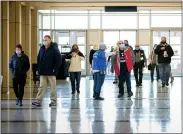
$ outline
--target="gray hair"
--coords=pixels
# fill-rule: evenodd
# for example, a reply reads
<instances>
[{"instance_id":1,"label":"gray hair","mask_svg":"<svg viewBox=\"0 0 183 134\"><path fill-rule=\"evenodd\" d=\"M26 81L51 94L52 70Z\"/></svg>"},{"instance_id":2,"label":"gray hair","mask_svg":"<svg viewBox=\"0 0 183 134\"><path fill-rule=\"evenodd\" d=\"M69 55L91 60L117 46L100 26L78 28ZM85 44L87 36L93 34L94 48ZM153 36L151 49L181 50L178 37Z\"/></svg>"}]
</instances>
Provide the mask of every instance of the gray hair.
<instances>
[{"instance_id":1,"label":"gray hair","mask_svg":"<svg viewBox=\"0 0 183 134\"><path fill-rule=\"evenodd\" d=\"M100 44L99 48L102 50L105 50L106 48L106 44Z\"/></svg>"}]
</instances>

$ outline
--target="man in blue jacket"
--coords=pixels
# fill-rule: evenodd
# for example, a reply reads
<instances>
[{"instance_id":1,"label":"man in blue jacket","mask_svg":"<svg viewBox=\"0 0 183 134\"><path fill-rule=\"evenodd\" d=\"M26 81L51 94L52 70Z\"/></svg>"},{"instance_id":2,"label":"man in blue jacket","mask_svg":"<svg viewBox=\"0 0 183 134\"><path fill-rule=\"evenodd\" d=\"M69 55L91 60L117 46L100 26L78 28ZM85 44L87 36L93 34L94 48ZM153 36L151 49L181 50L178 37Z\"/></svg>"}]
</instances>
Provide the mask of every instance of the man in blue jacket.
<instances>
[{"instance_id":1,"label":"man in blue jacket","mask_svg":"<svg viewBox=\"0 0 183 134\"><path fill-rule=\"evenodd\" d=\"M50 102L49 106L56 106L56 99L57 101L56 92L56 77L58 70L59 66L60 68L62 57L61 59L61 55L58 49L54 44L55 43L51 42L51 37L48 35L47 34L44 38L44 45L40 48L39 53L37 58L38 72L40 76L40 84L39 91L36 98L37 100L37 101L32 103L32 105L41 106L43 97L44 97L45 89L49 83L51 90L51 104Z\"/></svg>"},{"instance_id":2,"label":"man in blue jacket","mask_svg":"<svg viewBox=\"0 0 183 134\"><path fill-rule=\"evenodd\" d=\"M105 52L106 48L106 45L105 44L101 44L99 47L99 50L96 52L95 52L93 56L92 69L94 77L94 93L93 98L94 96L95 100L104 100L104 98L100 97L101 89L104 82L106 73L107 61L107 57L111 55L114 55L115 53L116 52L111 52L107 53Z\"/></svg>"}]
</instances>

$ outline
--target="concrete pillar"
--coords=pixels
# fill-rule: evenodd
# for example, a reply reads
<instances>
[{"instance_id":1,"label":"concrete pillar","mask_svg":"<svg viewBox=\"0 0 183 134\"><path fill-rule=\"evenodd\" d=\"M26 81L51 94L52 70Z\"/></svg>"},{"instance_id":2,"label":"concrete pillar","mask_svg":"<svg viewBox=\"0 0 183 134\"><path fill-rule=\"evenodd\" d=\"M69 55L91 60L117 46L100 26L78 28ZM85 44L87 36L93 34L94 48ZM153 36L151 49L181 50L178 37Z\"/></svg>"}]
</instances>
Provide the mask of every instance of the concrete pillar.
<instances>
[{"instance_id":1,"label":"concrete pillar","mask_svg":"<svg viewBox=\"0 0 183 134\"><path fill-rule=\"evenodd\" d=\"M31 9L29 5L26 5L25 14L26 14L25 17L26 18L25 21L25 49L24 47L25 52L28 56L30 61L30 65L32 65L31 54ZM31 67L29 71L27 74L28 77L26 78L29 80L31 80Z\"/></svg>"},{"instance_id":2,"label":"concrete pillar","mask_svg":"<svg viewBox=\"0 0 183 134\"><path fill-rule=\"evenodd\" d=\"M21 11L21 2L16 1L15 4L16 13L15 24L15 30L16 28L15 34L16 32L15 36L16 38L15 39L15 43L18 44L22 44L22 42L21 38L22 34L20 33L22 33L21 28L22 24L21 26L21 18L22 20L21 14L22 16Z\"/></svg>"},{"instance_id":3,"label":"concrete pillar","mask_svg":"<svg viewBox=\"0 0 183 134\"><path fill-rule=\"evenodd\" d=\"M2 59L2 70L3 80L2 87L9 87L9 2L2 1L4 2L1 3L2 7L1 5L2 14L2 18L1 22L2 22L1 26L2 30L2 43L1 41L2 47L2 51L1 55ZM2 92L9 92L9 88L4 88L6 89Z\"/></svg>"},{"instance_id":4,"label":"concrete pillar","mask_svg":"<svg viewBox=\"0 0 183 134\"><path fill-rule=\"evenodd\" d=\"M25 22L26 18L25 15L26 17L26 7L22 5L21 8L21 12L22 10L21 15L21 41L23 49L25 50L26 46L25 47L26 42L24 41L26 41L25 36L26 38L25 34L26 36L25 32L26 34L25 28L25 24L26 20Z\"/></svg>"},{"instance_id":5,"label":"concrete pillar","mask_svg":"<svg viewBox=\"0 0 183 134\"><path fill-rule=\"evenodd\" d=\"M31 50L32 48L31 53L32 59L32 63L37 63L38 46L38 11L37 9L33 9L32 11L31 9L31 14L32 12L31 17L32 17L31 20L31 42L32 40L31 45Z\"/></svg>"}]
</instances>

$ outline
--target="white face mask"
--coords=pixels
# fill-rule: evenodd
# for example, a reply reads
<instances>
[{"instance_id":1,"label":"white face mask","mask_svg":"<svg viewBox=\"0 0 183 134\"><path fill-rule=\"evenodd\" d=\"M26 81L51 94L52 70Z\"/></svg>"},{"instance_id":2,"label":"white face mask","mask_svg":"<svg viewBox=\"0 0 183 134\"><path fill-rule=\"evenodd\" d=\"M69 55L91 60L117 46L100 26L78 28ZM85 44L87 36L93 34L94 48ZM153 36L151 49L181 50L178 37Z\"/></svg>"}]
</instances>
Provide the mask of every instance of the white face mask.
<instances>
[{"instance_id":1,"label":"white face mask","mask_svg":"<svg viewBox=\"0 0 183 134\"><path fill-rule=\"evenodd\" d=\"M45 41L43 42L44 46L47 46L49 44Z\"/></svg>"},{"instance_id":2,"label":"white face mask","mask_svg":"<svg viewBox=\"0 0 183 134\"><path fill-rule=\"evenodd\" d=\"M125 48L125 45L124 44L120 44L119 48L120 47L121 48Z\"/></svg>"},{"instance_id":3,"label":"white face mask","mask_svg":"<svg viewBox=\"0 0 183 134\"><path fill-rule=\"evenodd\" d=\"M16 54L21 54L21 50L16 50Z\"/></svg>"}]
</instances>

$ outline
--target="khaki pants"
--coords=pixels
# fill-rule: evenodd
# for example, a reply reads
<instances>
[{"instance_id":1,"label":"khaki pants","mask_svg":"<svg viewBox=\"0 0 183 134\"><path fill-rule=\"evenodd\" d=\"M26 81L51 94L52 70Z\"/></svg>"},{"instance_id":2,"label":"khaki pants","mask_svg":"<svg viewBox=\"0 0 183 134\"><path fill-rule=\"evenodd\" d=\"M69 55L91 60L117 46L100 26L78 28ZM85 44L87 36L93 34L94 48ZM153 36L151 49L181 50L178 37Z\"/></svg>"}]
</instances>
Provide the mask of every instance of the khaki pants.
<instances>
[{"instance_id":1,"label":"khaki pants","mask_svg":"<svg viewBox=\"0 0 183 134\"><path fill-rule=\"evenodd\" d=\"M45 88L47 87L48 83L49 83L51 91L51 102L56 103L57 98L56 95L56 77L54 76L40 76L40 86L38 90L39 90L36 98L40 104L41 102L42 104L42 100L44 96L45 92Z\"/></svg>"}]
</instances>

